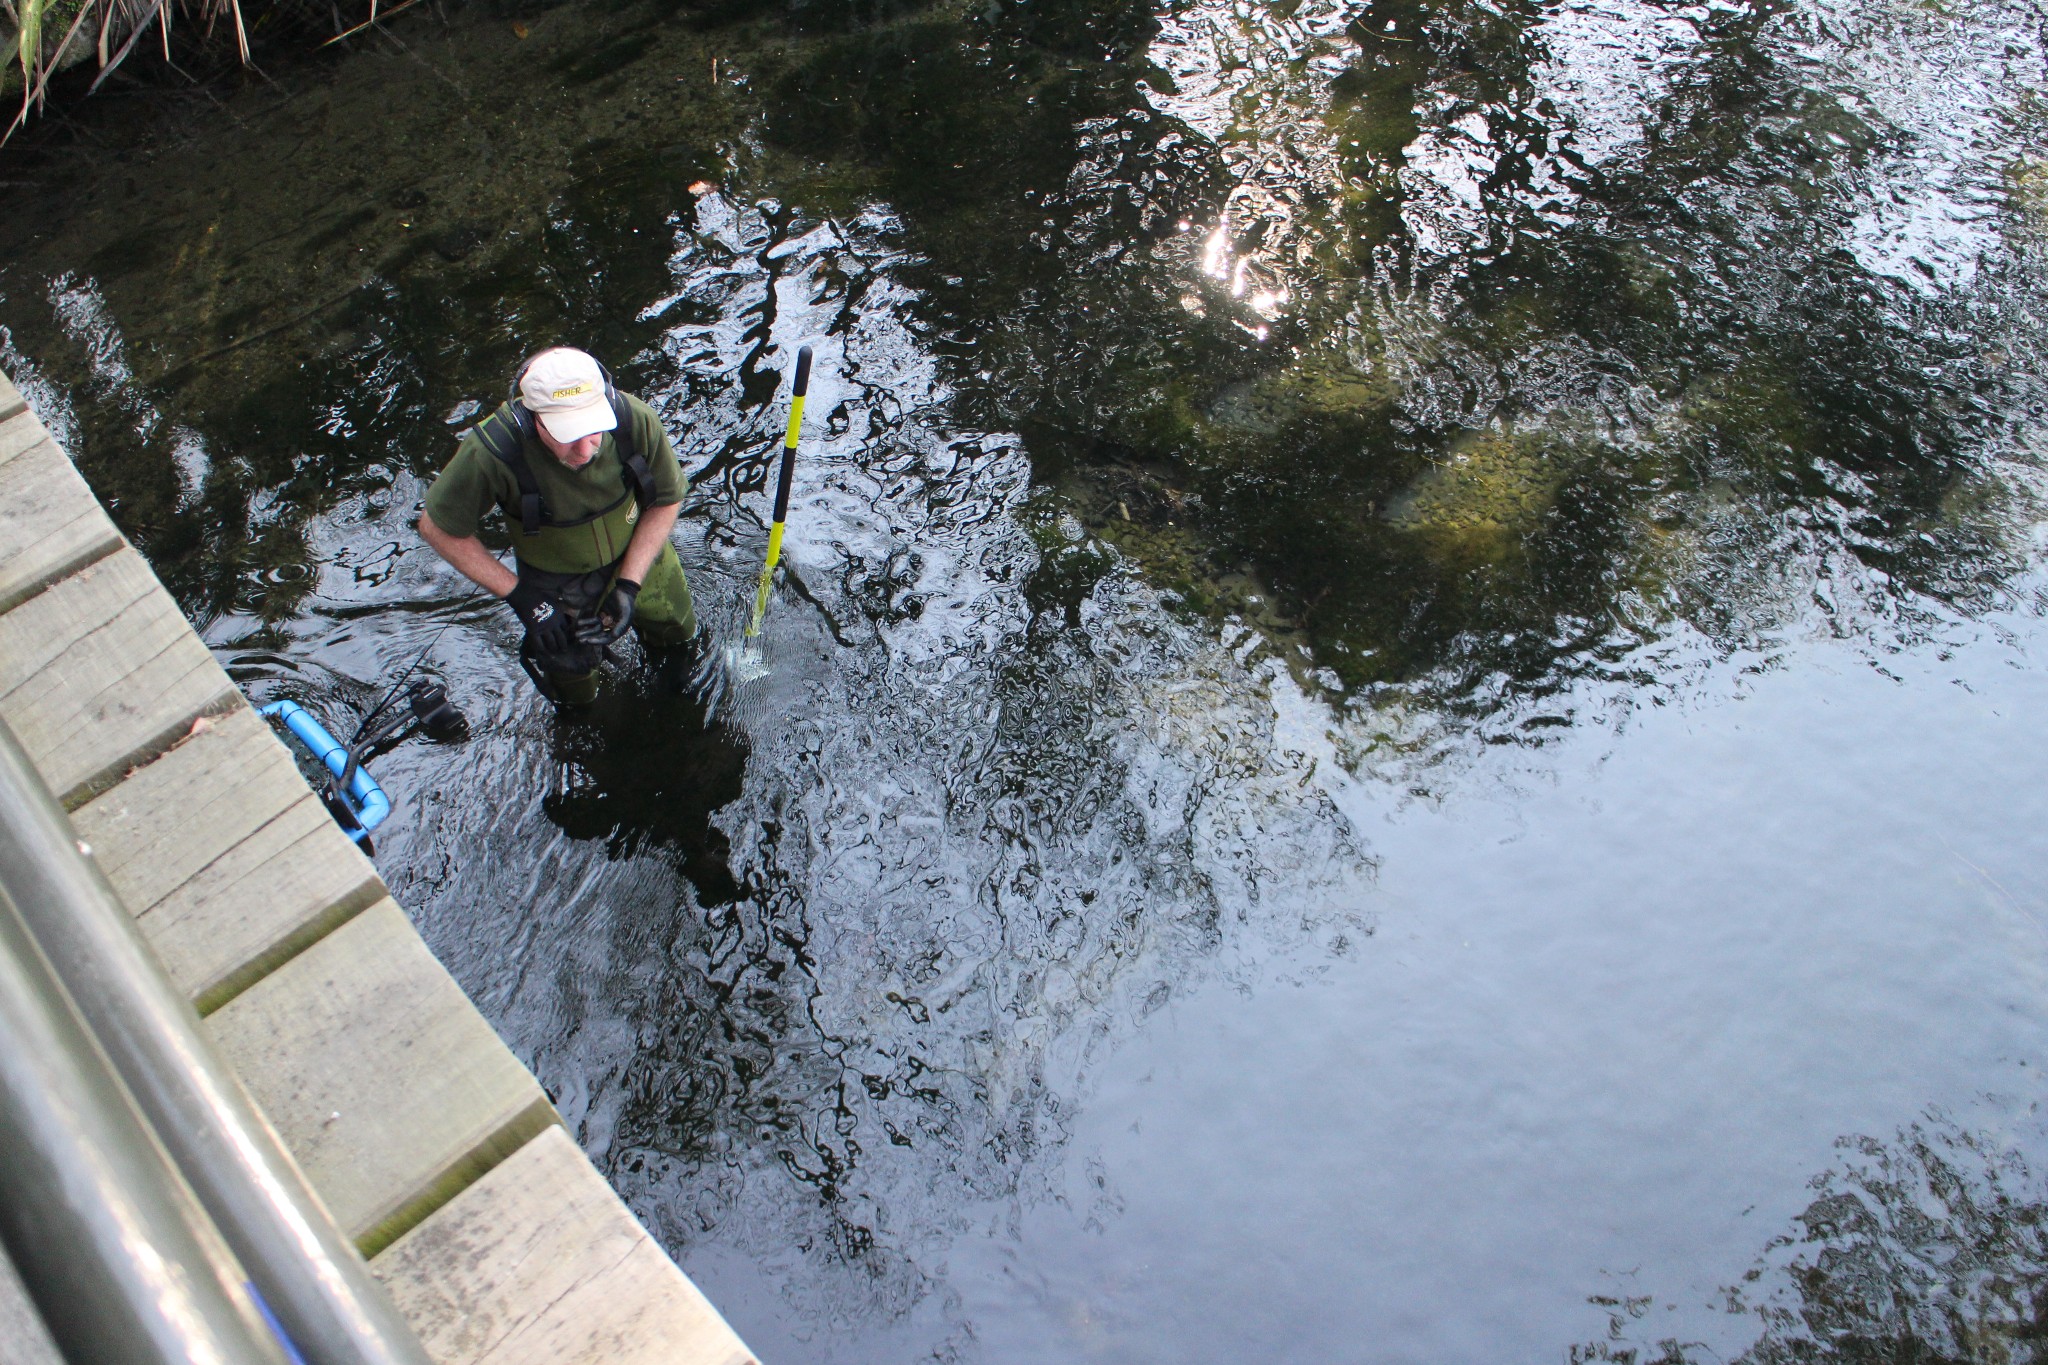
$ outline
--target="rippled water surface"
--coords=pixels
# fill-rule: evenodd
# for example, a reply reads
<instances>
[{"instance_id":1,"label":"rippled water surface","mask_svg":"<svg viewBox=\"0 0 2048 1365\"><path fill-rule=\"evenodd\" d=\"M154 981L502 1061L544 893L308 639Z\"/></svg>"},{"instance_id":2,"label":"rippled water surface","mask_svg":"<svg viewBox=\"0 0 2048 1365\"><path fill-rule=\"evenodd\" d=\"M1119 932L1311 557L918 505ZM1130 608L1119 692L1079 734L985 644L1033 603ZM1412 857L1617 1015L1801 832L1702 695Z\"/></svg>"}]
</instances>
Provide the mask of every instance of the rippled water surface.
<instances>
[{"instance_id":1,"label":"rippled water surface","mask_svg":"<svg viewBox=\"0 0 2048 1365\"><path fill-rule=\"evenodd\" d=\"M2048 746L2040 495L2048 119L2039 10L2004 0L1486 3L816 4L479 7L403 17L341 56L285 58L239 92L106 94L0 151L20 211L0 228L0 355L252 697L300 697L342 727L421 651L472 722L467 742L404 744L376 765L398 803L377 862L441 958L546 1085L582 1146L766 1361L2036 1360L2048 1335L2048 1147L2036 1073L2048 1060ZM410 529L426 482L529 349L584 343L664 414L694 483L676 538L715 638L733 640L764 548L768 477L797 345L819 356L763 679L725 677L704 701L665 697L628 657L592 715L557 719L517 673L512 620L421 547Z\"/></svg>"}]
</instances>

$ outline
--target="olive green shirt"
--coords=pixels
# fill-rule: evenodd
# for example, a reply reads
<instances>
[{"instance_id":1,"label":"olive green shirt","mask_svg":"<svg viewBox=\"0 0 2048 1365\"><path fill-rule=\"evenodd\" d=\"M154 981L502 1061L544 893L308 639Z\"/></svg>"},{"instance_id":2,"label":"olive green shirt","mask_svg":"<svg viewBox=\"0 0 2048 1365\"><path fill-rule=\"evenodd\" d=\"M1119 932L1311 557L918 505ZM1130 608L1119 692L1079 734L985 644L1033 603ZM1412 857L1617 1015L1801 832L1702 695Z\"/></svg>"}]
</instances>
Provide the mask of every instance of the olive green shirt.
<instances>
[{"instance_id":1,"label":"olive green shirt","mask_svg":"<svg viewBox=\"0 0 2048 1365\"><path fill-rule=\"evenodd\" d=\"M480 523L495 505L506 508L511 529L518 530L520 494L518 481L506 464L491 454L473 428L462 439L454 457L429 488L423 506L435 525L454 537L477 536ZM522 435L522 454L531 469L548 515L558 522L574 522L604 511L628 492L613 432L606 432L593 459L580 470L569 470L535 438ZM632 395L621 395L630 411L634 445L650 469L654 490L653 507L680 504L688 485L664 427L650 406Z\"/></svg>"}]
</instances>

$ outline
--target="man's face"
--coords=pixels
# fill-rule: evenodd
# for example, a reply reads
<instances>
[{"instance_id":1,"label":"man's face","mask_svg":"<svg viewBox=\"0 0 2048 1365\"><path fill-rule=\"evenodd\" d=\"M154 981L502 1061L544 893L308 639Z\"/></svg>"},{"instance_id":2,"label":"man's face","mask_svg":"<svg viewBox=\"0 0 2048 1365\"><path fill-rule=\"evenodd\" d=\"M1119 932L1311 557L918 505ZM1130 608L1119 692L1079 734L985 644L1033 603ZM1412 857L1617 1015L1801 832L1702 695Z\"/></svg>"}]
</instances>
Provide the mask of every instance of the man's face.
<instances>
[{"instance_id":1,"label":"man's face","mask_svg":"<svg viewBox=\"0 0 2048 1365\"><path fill-rule=\"evenodd\" d=\"M593 459L602 441L604 433L594 433L571 443L559 442L549 434L544 424L536 423L535 430L541 442L557 460L570 470L580 470Z\"/></svg>"}]
</instances>

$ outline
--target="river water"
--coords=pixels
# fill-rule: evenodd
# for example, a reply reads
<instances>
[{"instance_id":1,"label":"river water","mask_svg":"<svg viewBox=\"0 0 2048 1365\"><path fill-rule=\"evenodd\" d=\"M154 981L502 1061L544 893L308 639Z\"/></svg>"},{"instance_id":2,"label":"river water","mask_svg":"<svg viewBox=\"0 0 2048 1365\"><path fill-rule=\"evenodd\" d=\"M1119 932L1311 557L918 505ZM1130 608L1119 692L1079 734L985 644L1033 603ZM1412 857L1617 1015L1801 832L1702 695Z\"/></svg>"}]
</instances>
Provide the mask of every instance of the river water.
<instances>
[{"instance_id":1,"label":"river water","mask_svg":"<svg viewBox=\"0 0 2048 1365\"><path fill-rule=\"evenodd\" d=\"M237 90L107 92L0 151L0 356L252 698L298 697L342 729L421 651L472 723L464 743L406 743L376 764L399 809L378 836L378 866L442 960L547 1086L579 1142L759 1354L771 1362L2034 1360L2048 1322L2048 1143L2037 1072L2048 1063L2048 686L2041 521L2048 158L2041 11L2009 0L1723 0L877 5L819 2L766 13L720 4L501 6L406 14L344 53L281 59ZM726 674L705 701L665 697L627 656L593 715L556 719L516 670L514 622L421 547L410 528L426 483L526 351L583 343L664 414L695 485L676 536L709 628L732 643L752 592L795 347L819 356L762 678Z\"/></svg>"}]
</instances>

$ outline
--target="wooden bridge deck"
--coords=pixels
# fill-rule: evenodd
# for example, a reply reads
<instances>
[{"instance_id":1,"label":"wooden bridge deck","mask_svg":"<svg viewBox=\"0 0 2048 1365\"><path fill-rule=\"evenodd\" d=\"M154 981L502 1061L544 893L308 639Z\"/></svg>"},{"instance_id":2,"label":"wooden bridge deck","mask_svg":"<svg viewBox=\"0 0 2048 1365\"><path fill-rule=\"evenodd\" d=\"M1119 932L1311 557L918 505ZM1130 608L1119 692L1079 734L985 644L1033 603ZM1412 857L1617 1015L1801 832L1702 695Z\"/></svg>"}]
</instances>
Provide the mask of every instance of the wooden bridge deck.
<instances>
[{"instance_id":1,"label":"wooden bridge deck","mask_svg":"<svg viewBox=\"0 0 2048 1365\"><path fill-rule=\"evenodd\" d=\"M5 375L0 373L0 719L19 739L209 1033L436 1360L448 1365L597 1362L741 1365L754 1359L723 1319L640 1226L568 1136L546 1095L430 953L371 865L336 827L267 723L252 710Z\"/></svg>"}]
</instances>

